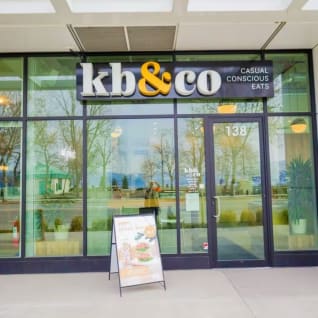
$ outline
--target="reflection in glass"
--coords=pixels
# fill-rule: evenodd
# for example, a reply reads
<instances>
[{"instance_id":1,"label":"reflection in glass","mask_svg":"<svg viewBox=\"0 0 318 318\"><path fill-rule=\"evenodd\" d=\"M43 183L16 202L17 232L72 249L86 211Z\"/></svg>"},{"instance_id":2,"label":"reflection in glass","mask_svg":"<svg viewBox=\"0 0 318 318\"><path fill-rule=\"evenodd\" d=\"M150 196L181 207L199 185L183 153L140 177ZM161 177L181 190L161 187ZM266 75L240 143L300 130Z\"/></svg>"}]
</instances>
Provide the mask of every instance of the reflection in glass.
<instances>
[{"instance_id":1,"label":"reflection in glass","mask_svg":"<svg viewBox=\"0 0 318 318\"><path fill-rule=\"evenodd\" d=\"M179 149L179 161L180 213L181 235L181 251L184 253L207 252L207 228L206 205L205 180L205 155L203 122L201 118L193 118L189 119L181 119L178 121Z\"/></svg>"},{"instance_id":2,"label":"reflection in glass","mask_svg":"<svg viewBox=\"0 0 318 318\"><path fill-rule=\"evenodd\" d=\"M311 122L309 117L304 116L302 117L273 117L269 118L269 129L271 172L272 206L272 213L274 236L274 244L275 250L316 250L318 247L318 236L316 195L314 163L312 143L312 139ZM306 128L302 127L302 131L293 131L293 125L301 120L302 118L302 125L306 124Z\"/></svg>"},{"instance_id":3,"label":"reflection in glass","mask_svg":"<svg viewBox=\"0 0 318 318\"><path fill-rule=\"evenodd\" d=\"M110 250L110 239L112 219L112 215L121 215L138 214L141 208L151 207L158 211L157 220L160 244L162 253L176 253L176 224L175 181L174 177L175 169L174 158L173 121L165 119L142 119L137 120L91 120L87 122L88 183L88 255L108 255Z\"/></svg>"},{"instance_id":4,"label":"reflection in glass","mask_svg":"<svg viewBox=\"0 0 318 318\"><path fill-rule=\"evenodd\" d=\"M256 259L264 259L263 224L263 208L262 199L260 151L259 127L257 123L244 122L240 123L217 123L213 125L215 166L215 183L216 195L214 198L217 217L217 236L218 260Z\"/></svg>"},{"instance_id":5,"label":"reflection in glass","mask_svg":"<svg viewBox=\"0 0 318 318\"><path fill-rule=\"evenodd\" d=\"M140 100L128 101L123 100L121 101L88 102L87 107L88 113L90 116L109 115L126 115L124 116L131 115L155 115L153 114L160 115L173 114L173 100L164 100L164 104L162 100Z\"/></svg>"},{"instance_id":6,"label":"reflection in glass","mask_svg":"<svg viewBox=\"0 0 318 318\"><path fill-rule=\"evenodd\" d=\"M21 201L21 179L20 175L21 159L21 149L22 129L20 123L6 122L1 122L0 125L0 257L15 257L20 256L20 229L21 211L20 207Z\"/></svg>"},{"instance_id":7,"label":"reflection in glass","mask_svg":"<svg viewBox=\"0 0 318 318\"><path fill-rule=\"evenodd\" d=\"M198 100L180 100L180 98L177 102L178 108L178 114L218 114L223 115L225 112L220 111L221 105L232 105L232 112L227 111L227 114L244 113L259 113L263 111L263 104L261 100L210 100L206 101ZM235 104L235 112L233 110Z\"/></svg>"},{"instance_id":8,"label":"reflection in glass","mask_svg":"<svg viewBox=\"0 0 318 318\"><path fill-rule=\"evenodd\" d=\"M82 105L76 99L76 76L75 72L77 63L79 62L79 58L67 57L43 57L39 58L29 58L28 71L28 116L63 116L82 115Z\"/></svg>"},{"instance_id":9,"label":"reflection in glass","mask_svg":"<svg viewBox=\"0 0 318 318\"><path fill-rule=\"evenodd\" d=\"M82 123L72 120L63 121L45 121L29 122L28 127L27 165L26 244L26 255L30 257L57 256L74 256L82 254L83 228L82 179Z\"/></svg>"},{"instance_id":10,"label":"reflection in glass","mask_svg":"<svg viewBox=\"0 0 318 318\"><path fill-rule=\"evenodd\" d=\"M1 58L0 61L0 117L4 117L21 116L22 102L22 94L23 72L23 58Z\"/></svg>"},{"instance_id":11,"label":"reflection in glass","mask_svg":"<svg viewBox=\"0 0 318 318\"><path fill-rule=\"evenodd\" d=\"M287 54L266 54L266 60L273 60L274 84L274 90L275 94L273 98L268 98L268 112L306 112L310 111L310 89L308 69L308 59L306 54L302 53L289 53Z\"/></svg>"}]
</instances>

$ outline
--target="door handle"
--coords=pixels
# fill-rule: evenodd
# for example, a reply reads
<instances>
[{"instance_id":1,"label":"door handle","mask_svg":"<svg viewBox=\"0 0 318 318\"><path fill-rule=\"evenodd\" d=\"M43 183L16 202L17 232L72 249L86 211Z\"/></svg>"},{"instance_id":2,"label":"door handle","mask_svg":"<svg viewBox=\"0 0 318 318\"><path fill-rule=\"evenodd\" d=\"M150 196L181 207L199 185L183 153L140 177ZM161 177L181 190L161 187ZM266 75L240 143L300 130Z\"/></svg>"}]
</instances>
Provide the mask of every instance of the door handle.
<instances>
[{"instance_id":1,"label":"door handle","mask_svg":"<svg viewBox=\"0 0 318 318\"><path fill-rule=\"evenodd\" d=\"M214 210L216 210L216 214L212 214L212 218L213 217L217 218L220 217L221 212L220 205L219 197L217 196L213 196L215 197L212 197L213 202Z\"/></svg>"}]
</instances>

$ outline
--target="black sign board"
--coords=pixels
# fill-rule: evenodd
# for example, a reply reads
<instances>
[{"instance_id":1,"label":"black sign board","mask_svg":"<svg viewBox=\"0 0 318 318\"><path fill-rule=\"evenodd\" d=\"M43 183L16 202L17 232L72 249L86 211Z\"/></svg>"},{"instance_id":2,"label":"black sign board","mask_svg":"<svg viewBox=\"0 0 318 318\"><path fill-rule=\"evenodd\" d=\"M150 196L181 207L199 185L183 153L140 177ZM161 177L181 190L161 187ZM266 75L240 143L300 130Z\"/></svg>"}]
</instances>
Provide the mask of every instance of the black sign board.
<instances>
[{"instance_id":1,"label":"black sign board","mask_svg":"<svg viewBox=\"0 0 318 318\"><path fill-rule=\"evenodd\" d=\"M165 98L240 98L250 99L269 97L273 97L274 93L273 84L273 67L271 61L259 61L251 62L241 61L209 62L195 63L189 62L161 63L148 61L142 64L132 63L77 63L77 100L103 100L126 99Z\"/></svg>"}]
</instances>

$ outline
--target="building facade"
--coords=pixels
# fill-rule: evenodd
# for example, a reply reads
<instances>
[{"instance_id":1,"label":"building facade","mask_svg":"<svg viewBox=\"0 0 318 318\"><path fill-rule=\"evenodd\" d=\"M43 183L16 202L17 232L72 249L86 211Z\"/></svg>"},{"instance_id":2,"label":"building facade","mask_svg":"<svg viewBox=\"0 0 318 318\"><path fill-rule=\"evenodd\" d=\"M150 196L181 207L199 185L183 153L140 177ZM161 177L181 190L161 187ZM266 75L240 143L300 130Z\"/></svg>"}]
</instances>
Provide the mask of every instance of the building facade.
<instances>
[{"instance_id":1,"label":"building facade","mask_svg":"<svg viewBox=\"0 0 318 318\"><path fill-rule=\"evenodd\" d=\"M113 216L138 214L143 207L156 207L158 232L164 269L252 266L293 266L318 264L317 190L317 132L312 50L279 51L173 52L114 54L29 54L1 55L0 61L0 273L100 271L108 270ZM80 84L78 73L84 65L112 65L113 75L116 66L140 67L151 62L147 75L139 74L145 82L143 87L135 78L139 93L135 87L129 92L129 75L120 70L120 88L110 74L93 73L89 83ZM203 81L197 70L202 65L209 69L224 65L230 69L237 67L244 73L240 78L233 76L231 81L239 85L227 88L220 96L213 86L218 81L208 72ZM271 76L272 94L242 96L245 82L255 81L253 90L257 90L262 76ZM175 83L177 94L173 95L162 90L171 80L164 75L171 65L178 70L172 77L184 80ZM266 70L245 65L263 65L268 62L272 63L271 74L266 75ZM112 78L112 90L98 85ZM154 188L155 198L146 195L150 185ZM149 78L159 82L158 87ZM156 65L162 68L155 72Z\"/></svg>"}]
</instances>

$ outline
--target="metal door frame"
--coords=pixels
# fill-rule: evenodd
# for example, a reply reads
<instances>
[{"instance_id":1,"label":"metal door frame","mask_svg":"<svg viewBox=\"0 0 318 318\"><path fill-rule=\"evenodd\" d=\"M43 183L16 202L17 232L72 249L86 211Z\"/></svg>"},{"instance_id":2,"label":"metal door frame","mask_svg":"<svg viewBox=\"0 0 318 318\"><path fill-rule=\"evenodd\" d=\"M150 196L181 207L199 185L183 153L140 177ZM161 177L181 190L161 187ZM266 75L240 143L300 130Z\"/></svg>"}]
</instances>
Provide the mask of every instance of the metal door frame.
<instances>
[{"instance_id":1,"label":"metal door frame","mask_svg":"<svg viewBox=\"0 0 318 318\"><path fill-rule=\"evenodd\" d=\"M265 266L269 266L271 262L271 245L269 226L269 216L270 212L268 199L268 177L269 173L266 175L266 158L264 132L265 125L263 116L252 116L218 117L212 116L206 117L204 122L205 140L205 145L206 153L205 157L206 171L207 214L209 254L209 263L211 268L216 267L242 267ZM259 131L260 170L262 178L261 177L263 213L263 229L264 251L264 260L217 260L217 234L216 217L212 217L215 213L215 204L213 198L216 194L215 187L215 175L214 144L213 125L219 123L258 123Z\"/></svg>"}]
</instances>

